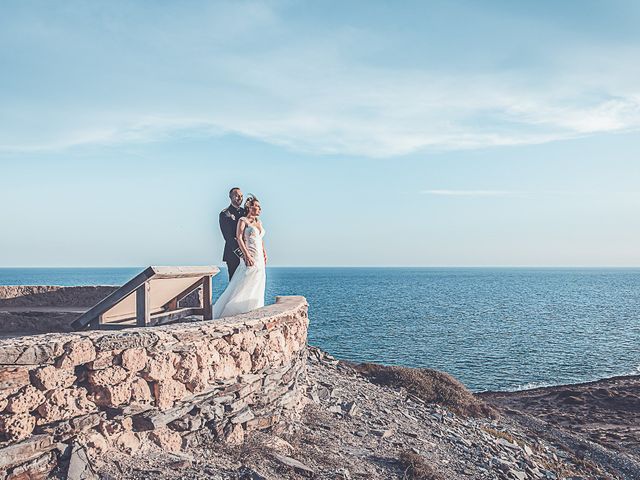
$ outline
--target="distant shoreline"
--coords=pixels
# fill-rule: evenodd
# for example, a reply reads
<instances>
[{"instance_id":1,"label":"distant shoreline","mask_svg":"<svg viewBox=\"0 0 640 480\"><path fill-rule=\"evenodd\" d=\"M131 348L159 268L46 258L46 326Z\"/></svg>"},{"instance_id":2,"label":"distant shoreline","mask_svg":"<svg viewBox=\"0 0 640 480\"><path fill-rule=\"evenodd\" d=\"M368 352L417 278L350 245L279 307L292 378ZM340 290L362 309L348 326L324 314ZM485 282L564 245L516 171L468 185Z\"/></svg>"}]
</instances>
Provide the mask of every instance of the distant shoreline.
<instances>
[{"instance_id":1,"label":"distant shoreline","mask_svg":"<svg viewBox=\"0 0 640 480\"><path fill-rule=\"evenodd\" d=\"M549 430L558 429L570 432L610 449L634 456L640 451L640 383L640 375L629 375L576 384L537 388L513 392L486 392L475 394L478 398L498 407L509 415L532 417L549 426Z\"/></svg>"}]
</instances>

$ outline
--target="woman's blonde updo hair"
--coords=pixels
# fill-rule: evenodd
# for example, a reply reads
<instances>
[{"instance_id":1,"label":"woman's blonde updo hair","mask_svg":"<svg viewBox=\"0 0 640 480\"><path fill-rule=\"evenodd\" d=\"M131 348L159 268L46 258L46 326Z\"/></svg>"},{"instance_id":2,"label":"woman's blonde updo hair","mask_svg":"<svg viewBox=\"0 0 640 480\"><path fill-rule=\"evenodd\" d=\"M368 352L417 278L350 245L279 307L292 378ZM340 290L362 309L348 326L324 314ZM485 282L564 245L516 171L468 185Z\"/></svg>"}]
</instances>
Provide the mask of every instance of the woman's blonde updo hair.
<instances>
[{"instance_id":1,"label":"woman's blonde updo hair","mask_svg":"<svg viewBox=\"0 0 640 480\"><path fill-rule=\"evenodd\" d=\"M255 202L259 202L258 198L254 195L249 193L245 201L244 207L245 211L245 215L248 215L250 212L250 207L252 207Z\"/></svg>"}]
</instances>

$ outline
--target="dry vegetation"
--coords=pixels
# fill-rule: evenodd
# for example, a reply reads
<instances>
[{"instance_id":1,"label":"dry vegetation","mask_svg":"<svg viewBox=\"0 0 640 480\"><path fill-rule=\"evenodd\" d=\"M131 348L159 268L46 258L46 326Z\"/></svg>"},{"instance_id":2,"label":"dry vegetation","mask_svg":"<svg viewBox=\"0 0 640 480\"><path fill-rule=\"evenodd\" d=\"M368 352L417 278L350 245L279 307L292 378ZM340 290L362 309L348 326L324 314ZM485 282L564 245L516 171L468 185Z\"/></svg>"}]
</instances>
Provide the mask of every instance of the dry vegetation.
<instances>
[{"instance_id":1,"label":"dry vegetation","mask_svg":"<svg viewBox=\"0 0 640 480\"><path fill-rule=\"evenodd\" d=\"M426 402L438 404L448 408L461 416L474 417L483 417L496 418L497 414L495 410L477 398L460 382L450 375L442 372L430 369L421 369L365 363L360 364L348 363L351 367L374 382L385 386L402 387L412 394Z\"/></svg>"},{"instance_id":2,"label":"dry vegetation","mask_svg":"<svg viewBox=\"0 0 640 480\"><path fill-rule=\"evenodd\" d=\"M405 473L405 478L409 480L444 480L444 478L434 470L431 466L422 456L411 451L408 450L401 453L399 460Z\"/></svg>"}]
</instances>

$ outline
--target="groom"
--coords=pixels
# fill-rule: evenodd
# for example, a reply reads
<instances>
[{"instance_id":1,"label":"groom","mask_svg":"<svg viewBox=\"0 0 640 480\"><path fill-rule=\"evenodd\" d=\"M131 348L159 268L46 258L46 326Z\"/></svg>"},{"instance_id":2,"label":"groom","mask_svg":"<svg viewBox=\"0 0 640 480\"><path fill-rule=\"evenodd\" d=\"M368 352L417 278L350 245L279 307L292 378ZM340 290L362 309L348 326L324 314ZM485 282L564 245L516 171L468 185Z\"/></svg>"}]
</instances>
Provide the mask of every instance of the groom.
<instances>
[{"instance_id":1,"label":"groom","mask_svg":"<svg viewBox=\"0 0 640 480\"><path fill-rule=\"evenodd\" d=\"M229 192L229 196L231 203L228 207L221 211L219 215L219 223L225 242L223 260L227 265L230 281L240 262L240 258L233 252L239 247L236 238L236 231L238 220L245 215L245 211L241 206L243 198L242 192L239 187L234 187Z\"/></svg>"}]
</instances>

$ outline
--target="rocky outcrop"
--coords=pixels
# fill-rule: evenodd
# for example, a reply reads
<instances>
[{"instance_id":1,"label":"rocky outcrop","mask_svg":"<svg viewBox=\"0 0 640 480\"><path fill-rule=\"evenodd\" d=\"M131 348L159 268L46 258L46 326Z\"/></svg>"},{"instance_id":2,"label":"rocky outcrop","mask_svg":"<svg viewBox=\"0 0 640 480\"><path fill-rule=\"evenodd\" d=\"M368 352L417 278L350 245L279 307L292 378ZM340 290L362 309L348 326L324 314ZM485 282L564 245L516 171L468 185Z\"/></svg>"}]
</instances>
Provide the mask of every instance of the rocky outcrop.
<instances>
[{"instance_id":1,"label":"rocky outcrop","mask_svg":"<svg viewBox=\"0 0 640 480\"><path fill-rule=\"evenodd\" d=\"M640 478L635 472L624 475L596 462L582 451L569 449L551 439L546 439L522 426L506 413L496 418L462 415L434 401L429 392L380 381L314 347L309 347L307 370L307 402L301 417L287 420L278 430L255 432L247 438L241 448L215 442L208 430L196 431L184 450L178 453L152 446L141 455L126 455L122 453L102 459L96 466L99 474L115 480L248 479L270 480L312 478L322 479L429 480L562 480L613 479L628 480ZM442 376L433 376L434 383L448 382Z\"/></svg>"},{"instance_id":2,"label":"rocky outcrop","mask_svg":"<svg viewBox=\"0 0 640 480\"><path fill-rule=\"evenodd\" d=\"M280 297L274 305L221 321L194 322L147 328L134 328L114 332L96 331L25 336L0 341L0 458L8 458L0 469L13 469L26 462L50 465L45 459L52 451L59 456L75 442L82 444L90 457L110 449L133 451L142 442L152 442L174 451L180 450L184 436L206 427L219 439L239 444L249 431L270 429L282 419L298 415L303 394L299 387L306 373L307 305L304 297Z\"/></svg>"}]
</instances>

